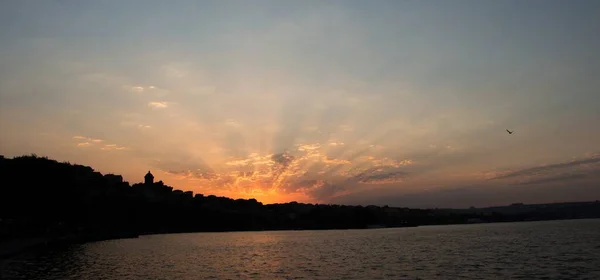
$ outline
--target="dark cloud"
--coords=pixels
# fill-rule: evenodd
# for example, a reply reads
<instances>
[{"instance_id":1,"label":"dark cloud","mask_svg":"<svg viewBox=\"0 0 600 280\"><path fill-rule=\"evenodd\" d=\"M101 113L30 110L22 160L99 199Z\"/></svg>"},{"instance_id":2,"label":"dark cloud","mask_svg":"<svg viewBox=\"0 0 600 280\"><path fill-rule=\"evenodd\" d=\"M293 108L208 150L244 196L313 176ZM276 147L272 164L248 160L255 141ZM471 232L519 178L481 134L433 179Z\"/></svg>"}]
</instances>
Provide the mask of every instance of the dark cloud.
<instances>
[{"instance_id":1,"label":"dark cloud","mask_svg":"<svg viewBox=\"0 0 600 280\"><path fill-rule=\"evenodd\" d=\"M538 179L531 180L519 183L522 185L531 185L535 184L552 183L571 181L572 181L589 177L589 174L564 174L566 175L562 175L549 177Z\"/></svg>"},{"instance_id":2,"label":"dark cloud","mask_svg":"<svg viewBox=\"0 0 600 280\"><path fill-rule=\"evenodd\" d=\"M553 171L564 169L572 168L588 164L595 164L600 163L600 157L593 157L584 159L567 162L553 164L523 169L515 171L505 174L491 178L490 180L504 179L525 176L530 176L541 175Z\"/></svg>"},{"instance_id":3,"label":"dark cloud","mask_svg":"<svg viewBox=\"0 0 600 280\"><path fill-rule=\"evenodd\" d=\"M311 188L306 191L306 194L312 198L314 198L320 200L328 200L337 194L345 190L345 187L341 185L336 184L332 184L325 182L322 183L322 184L315 186Z\"/></svg>"},{"instance_id":4,"label":"dark cloud","mask_svg":"<svg viewBox=\"0 0 600 280\"><path fill-rule=\"evenodd\" d=\"M273 176L273 181L277 181L282 174L286 171L295 158L294 156L290 154L286 151L287 152L272 155L271 160L276 164L272 166Z\"/></svg>"},{"instance_id":5,"label":"dark cloud","mask_svg":"<svg viewBox=\"0 0 600 280\"><path fill-rule=\"evenodd\" d=\"M363 173L360 174L355 177L356 180L361 183L389 183L398 182L407 177L408 177L408 173L401 171L395 171L391 172L387 172L383 173L377 172L375 174Z\"/></svg>"},{"instance_id":6,"label":"dark cloud","mask_svg":"<svg viewBox=\"0 0 600 280\"><path fill-rule=\"evenodd\" d=\"M363 168L368 165L363 165L355 167L349 170L349 175L352 175L347 181L351 182L368 183L389 183L401 181L404 178L408 177L409 173L392 166L387 166L369 167L365 169Z\"/></svg>"},{"instance_id":7,"label":"dark cloud","mask_svg":"<svg viewBox=\"0 0 600 280\"><path fill-rule=\"evenodd\" d=\"M347 189L344 184L334 184L330 182L325 181L316 179L299 179L294 182L291 182L286 186L282 189L287 192L302 192L314 199L321 201L327 201L331 198L343 191Z\"/></svg>"},{"instance_id":8,"label":"dark cloud","mask_svg":"<svg viewBox=\"0 0 600 280\"><path fill-rule=\"evenodd\" d=\"M287 152L282 153L276 154L275 154L271 156L272 161L276 163L281 166L286 167L295 159L295 157Z\"/></svg>"}]
</instances>

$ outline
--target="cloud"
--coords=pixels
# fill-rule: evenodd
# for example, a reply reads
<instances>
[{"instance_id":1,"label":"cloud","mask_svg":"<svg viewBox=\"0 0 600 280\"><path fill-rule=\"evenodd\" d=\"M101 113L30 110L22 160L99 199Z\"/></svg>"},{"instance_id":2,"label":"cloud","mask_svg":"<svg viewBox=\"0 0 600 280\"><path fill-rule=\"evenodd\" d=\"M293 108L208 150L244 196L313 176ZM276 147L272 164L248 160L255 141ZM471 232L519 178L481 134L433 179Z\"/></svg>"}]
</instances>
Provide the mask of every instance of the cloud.
<instances>
[{"instance_id":1,"label":"cloud","mask_svg":"<svg viewBox=\"0 0 600 280\"><path fill-rule=\"evenodd\" d=\"M205 181L204 186L226 192L240 193L267 192L276 192L282 194L296 194L301 193L315 200L325 201L331 198L367 185L400 183L408 177L409 172L403 169L412 164L412 160L372 156L365 156L352 159L341 157L328 156L325 152L338 146L330 145L330 141L324 139L323 143L313 142L294 144L293 148L277 153L261 153L253 152L244 157L245 152L228 158L220 162L215 162L210 169L199 161L191 160L176 160L156 162L155 165L161 170L184 179Z\"/></svg>"},{"instance_id":2,"label":"cloud","mask_svg":"<svg viewBox=\"0 0 600 280\"><path fill-rule=\"evenodd\" d=\"M148 129L153 127L150 125L144 124L137 121L121 121L120 124L122 126L132 127L136 127L139 129Z\"/></svg>"},{"instance_id":3,"label":"cloud","mask_svg":"<svg viewBox=\"0 0 600 280\"><path fill-rule=\"evenodd\" d=\"M369 163L371 165L377 167L389 167L400 168L400 167L413 164L413 161L409 159L402 160L398 160L392 159L386 157L382 158L377 158L373 156L364 156L358 158L357 161L365 161Z\"/></svg>"},{"instance_id":4,"label":"cloud","mask_svg":"<svg viewBox=\"0 0 600 280\"><path fill-rule=\"evenodd\" d=\"M271 156L271 160L281 166L286 167L293 161L295 157L292 155L286 152L282 153L276 154L274 154Z\"/></svg>"},{"instance_id":5,"label":"cloud","mask_svg":"<svg viewBox=\"0 0 600 280\"><path fill-rule=\"evenodd\" d=\"M522 185L529 185L538 184L553 183L564 182L587 178L590 177L590 174L581 173L578 173L574 174L567 174L538 179L531 180L519 183Z\"/></svg>"},{"instance_id":6,"label":"cloud","mask_svg":"<svg viewBox=\"0 0 600 280\"><path fill-rule=\"evenodd\" d=\"M322 155L321 155L319 159L321 160L319 161L327 165L344 165L351 164L351 162L347 160L341 159L329 158L328 156Z\"/></svg>"},{"instance_id":7,"label":"cloud","mask_svg":"<svg viewBox=\"0 0 600 280\"><path fill-rule=\"evenodd\" d=\"M316 143L317 144L312 144L300 145L297 149L300 151L314 151L320 149L320 144Z\"/></svg>"},{"instance_id":8,"label":"cloud","mask_svg":"<svg viewBox=\"0 0 600 280\"><path fill-rule=\"evenodd\" d=\"M246 166L252 163L252 159L250 158L246 159L232 160L225 162L226 165L237 166Z\"/></svg>"},{"instance_id":9,"label":"cloud","mask_svg":"<svg viewBox=\"0 0 600 280\"><path fill-rule=\"evenodd\" d=\"M565 170L576 168L584 168L589 165L593 165L594 166L600 163L600 156L591 156L591 157L583 159L566 162L552 164L528 168L513 171L505 172L489 179L490 180L494 180L516 178L520 177L535 176L546 175L552 172L559 172Z\"/></svg>"},{"instance_id":10,"label":"cloud","mask_svg":"<svg viewBox=\"0 0 600 280\"><path fill-rule=\"evenodd\" d=\"M80 136L74 136L73 139L75 139L79 141L76 145L78 147L90 147L92 146L99 147L100 150L125 150L129 148L122 146L115 144L106 144L99 146L99 144L105 142L105 140L101 139L95 139L90 137Z\"/></svg>"},{"instance_id":11,"label":"cloud","mask_svg":"<svg viewBox=\"0 0 600 280\"><path fill-rule=\"evenodd\" d=\"M323 180L309 179L311 180L300 180L293 183L294 187L295 185L294 192L302 192L306 194L311 198L316 199L320 201L324 201L334 197L347 189L344 186L336 184L332 184Z\"/></svg>"},{"instance_id":12,"label":"cloud","mask_svg":"<svg viewBox=\"0 0 600 280\"><path fill-rule=\"evenodd\" d=\"M334 197L345 190L345 187L341 185L331 184L324 181L316 181L314 185L307 189L305 189L305 193L310 197L323 201L324 200L328 200Z\"/></svg>"},{"instance_id":13,"label":"cloud","mask_svg":"<svg viewBox=\"0 0 600 280\"><path fill-rule=\"evenodd\" d=\"M126 89L132 92L139 93L146 92L148 91L158 89L154 86L150 85L151 86L124 86Z\"/></svg>"},{"instance_id":14,"label":"cloud","mask_svg":"<svg viewBox=\"0 0 600 280\"><path fill-rule=\"evenodd\" d=\"M135 92L143 92L144 90L144 88L140 86L134 86L136 87L131 87L131 90Z\"/></svg>"},{"instance_id":15,"label":"cloud","mask_svg":"<svg viewBox=\"0 0 600 280\"><path fill-rule=\"evenodd\" d=\"M148 105L150 107L162 109L160 108L166 108L168 107L168 103L163 101L159 102L160 101L151 101L153 102L149 102Z\"/></svg>"},{"instance_id":16,"label":"cloud","mask_svg":"<svg viewBox=\"0 0 600 280\"><path fill-rule=\"evenodd\" d=\"M493 184L497 182L503 182L504 184L524 186L549 188L551 186L561 187L567 189L577 185L595 183L600 179L600 156L596 154L588 154L585 158L545 165L515 170L503 171L491 171L481 173L478 177L485 180L485 182Z\"/></svg>"},{"instance_id":17,"label":"cloud","mask_svg":"<svg viewBox=\"0 0 600 280\"><path fill-rule=\"evenodd\" d=\"M88 137L82 136L75 136L72 138L78 141L76 144L77 147L88 147L102 142L105 140L100 139L96 139Z\"/></svg>"},{"instance_id":18,"label":"cloud","mask_svg":"<svg viewBox=\"0 0 600 280\"><path fill-rule=\"evenodd\" d=\"M129 148L122 146L121 146L114 144L107 144L100 148L102 150L125 150Z\"/></svg>"},{"instance_id":19,"label":"cloud","mask_svg":"<svg viewBox=\"0 0 600 280\"><path fill-rule=\"evenodd\" d=\"M73 139L79 140L90 141L88 142L99 143L105 141L101 139L96 139L88 137L80 136L74 136Z\"/></svg>"},{"instance_id":20,"label":"cloud","mask_svg":"<svg viewBox=\"0 0 600 280\"><path fill-rule=\"evenodd\" d=\"M251 153L247 158L243 159L233 159L225 162L226 165L237 166L258 165L270 165L273 163L272 159L273 155L272 154L261 156L257 153Z\"/></svg>"},{"instance_id":21,"label":"cloud","mask_svg":"<svg viewBox=\"0 0 600 280\"><path fill-rule=\"evenodd\" d=\"M372 184L387 184L392 183L401 182L410 175L407 172L394 170L387 170L384 168L374 167L376 168L370 168L354 176L353 179L361 183Z\"/></svg>"},{"instance_id":22,"label":"cloud","mask_svg":"<svg viewBox=\"0 0 600 280\"><path fill-rule=\"evenodd\" d=\"M201 180L214 180L219 176L202 158L192 156L183 152L166 154L161 152L152 151L146 153L144 157L154 158L150 160L150 165L166 173L177 175L183 178Z\"/></svg>"},{"instance_id":23,"label":"cloud","mask_svg":"<svg viewBox=\"0 0 600 280\"><path fill-rule=\"evenodd\" d=\"M286 152L283 153L275 154L271 156L271 160L276 164L272 166L273 170L273 180L279 184L281 183L282 176L288 168L291 165L295 158L294 156Z\"/></svg>"}]
</instances>

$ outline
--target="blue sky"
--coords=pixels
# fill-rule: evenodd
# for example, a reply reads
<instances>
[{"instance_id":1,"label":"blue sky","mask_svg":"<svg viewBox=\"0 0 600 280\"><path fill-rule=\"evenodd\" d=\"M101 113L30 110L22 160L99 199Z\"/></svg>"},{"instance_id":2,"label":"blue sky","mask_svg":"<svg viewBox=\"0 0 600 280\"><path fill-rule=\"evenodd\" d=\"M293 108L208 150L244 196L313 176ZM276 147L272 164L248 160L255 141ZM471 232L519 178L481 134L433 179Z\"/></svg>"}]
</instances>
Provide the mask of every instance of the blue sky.
<instances>
[{"instance_id":1,"label":"blue sky","mask_svg":"<svg viewBox=\"0 0 600 280\"><path fill-rule=\"evenodd\" d=\"M99 172L123 174L128 181L139 182L147 170L176 188L236 197L253 197L266 202L298 201L452 207L511 203L598 199L600 195L599 120L600 82L596 77L600 70L600 3L594 1L167 1L1 1L0 10L0 153L9 156L33 153L94 166ZM511 136L504 129L516 130Z\"/></svg>"}]
</instances>

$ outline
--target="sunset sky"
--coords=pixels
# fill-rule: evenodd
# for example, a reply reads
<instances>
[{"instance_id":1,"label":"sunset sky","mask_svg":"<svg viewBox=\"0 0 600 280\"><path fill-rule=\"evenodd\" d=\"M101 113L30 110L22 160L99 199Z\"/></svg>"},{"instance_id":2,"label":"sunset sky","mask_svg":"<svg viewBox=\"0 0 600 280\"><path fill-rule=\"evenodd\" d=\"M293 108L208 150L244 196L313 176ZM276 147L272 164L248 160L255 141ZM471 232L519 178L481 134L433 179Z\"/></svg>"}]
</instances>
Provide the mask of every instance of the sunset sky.
<instances>
[{"instance_id":1,"label":"sunset sky","mask_svg":"<svg viewBox=\"0 0 600 280\"><path fill-rule=\"evenodd\" d=\"M31 154L92 166L97 172L122 174L129 183L141 182L147 170L173 188L236 198L255 198L265 203L296 201L317 203L372 204L417 207L459 207L600 199L600 1L441 1L188 1L118 0L96 1L65 0L27 1L0 0L0 154L8 157Z\"/></svg>"}]
</instances>

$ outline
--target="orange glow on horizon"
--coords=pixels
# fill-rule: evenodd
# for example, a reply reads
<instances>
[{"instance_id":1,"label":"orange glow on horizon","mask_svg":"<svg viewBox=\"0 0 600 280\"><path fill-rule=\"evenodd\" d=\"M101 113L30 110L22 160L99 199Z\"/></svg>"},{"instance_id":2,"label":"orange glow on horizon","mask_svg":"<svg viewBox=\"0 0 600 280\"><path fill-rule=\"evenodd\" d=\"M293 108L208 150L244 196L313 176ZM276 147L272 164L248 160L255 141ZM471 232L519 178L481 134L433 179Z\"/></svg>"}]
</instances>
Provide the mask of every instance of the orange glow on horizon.
<instances>
[{"instance_id":1,"label":"orange glow on horizon","mask_svg":"<svg viewBox=\"0 0 600 280\"><path fill-rule=\"evenodd\" d=\"M255 199L263 204L284 203L295 201L305 203L315 203L319 202L301 192L285 193L275 187L263 186L256 185L256 186L246 188L243 190L228 189L228 187L209 184L205 185L196 180L192 180L157 170L157 171L152 172L155 176L155 181L163 181L165 184L177 189L185 191L193 191L194 194L201 194L205 196L214 195L218 197L227 197L233 199ZM135 183L142 180L135 180L131 183Z\"/></svg>"}]
</instances>

